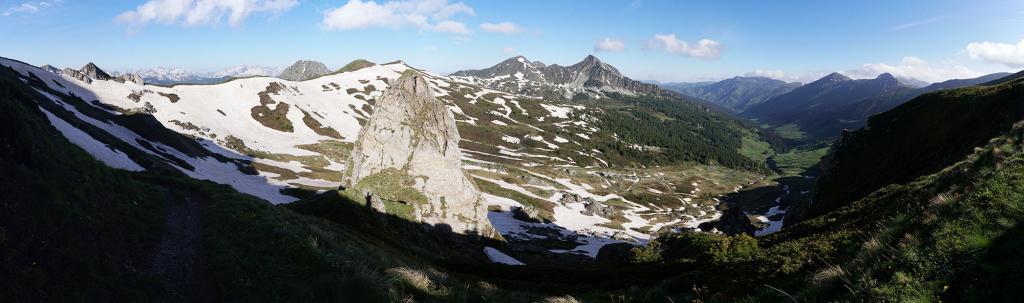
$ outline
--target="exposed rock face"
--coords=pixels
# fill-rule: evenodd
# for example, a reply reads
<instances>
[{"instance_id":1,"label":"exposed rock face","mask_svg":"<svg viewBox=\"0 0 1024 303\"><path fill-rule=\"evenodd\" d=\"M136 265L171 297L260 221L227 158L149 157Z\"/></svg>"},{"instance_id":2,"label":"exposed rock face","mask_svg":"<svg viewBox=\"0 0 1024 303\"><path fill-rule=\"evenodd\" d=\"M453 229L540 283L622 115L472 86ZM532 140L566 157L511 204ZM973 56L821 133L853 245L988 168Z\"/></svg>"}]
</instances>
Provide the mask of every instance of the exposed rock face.
<instances>
[{"instance_id":1,"label":"exposed rock face","mask_svg":"<svg viewBox=\"0 0 1024 303\"><path fill-rule=\"evenodd\" d=\"M597 201L591 198L583 198L576 194L565 192L558 202L562 204L577 203L583 203L585 210L581 213L588 216L595 215L607 218L613 217L619 215L620 211L611 206L599 201Z\"/></svg>"},{"instance_id":2,"label":"exposed rock face","mask_svg":"<svg viewBox=\"0 0 1024 303\"><path fill-rule=\"evenodd\" d=\"M125 73L127 74L120 75L113 80L123 83L126 82L132 82L140 85L144 85L145 83L143 79L143 78L136 74L130 73Z\"/></svg>"},{"instance_id":3,"label":"exposed rock face","mask_svg":"<svg viewBox=\"0 0 1024 303\"><path fill-rule=\"evenodd\" d=\"M83 74L91 78L98 80L108 80L112 78L109 74L105 72L95 65L94 63L90 62L81 68L80 71Z\"/></svg>"},{"instance_id":4,"label":"exposed rock face","mask_svg":"<svg viewBox=\"0 0 1024 303\"><path fill-rule=\"evenodd\" d=\"M717 229L723 233L729 235L747 234L753 236L757 228L752 224L744 211L737 207L732 207L725 210L719 220L707 222L700 224L699 228L705 231L709 231L713 229Z\"/></svg>"},{"instance_id":5,"label":"exposed rock face","mask_svg":"<svg viewBox=\"0 0 1024 303\"><path fill-rule=\"evenodd\" d=\"M303 60L299 60L284 70L278 77L279 78L292 81L303 81L315 78L330 73L327 67L322 62Z\"/></svg>"},{"instance_id":6,"label":"exposed rock face","mask_svg":"<svg viewBox=\"0 0 1024 303\"><path fill-rule=\"evenodd\" d=\"M47 65L40 66L40 68L46 71L53 73L61 73L61 70L57 68L47 64Z\"/></svg>"},{"instance_id":7,"label":"exposed rock face","mask_svg":"<svg viewBox=\"0 0 1024 303\"><path fill-rule=\"evenodd\" d=\"M487 219L486 209L478 189L461 169L461 151L458 146L460 139L454 118L446 106L434 97L424 76L411 69L405 72L377 101L374 113L360 133L351 153L343 179L349 188L366 192L382 199L387 213L405 217L408 219L433 225L442 229L447 225L453 232L461 234L475 234L489 237L497 235Z\"/></svg>"},{"instance_id":8,"label":"exposed rock face","mask_svg":"<svg viewBox=\"0 0 1024 303\"><path fill-rule=\"evenodd\" d=\"M89 77L82 73L77 70L75 70L70 68L66 68L61 71L62 75L63 74L74 78L87 83L91 83L93 79Z\"/></svg>"}]
</instances>

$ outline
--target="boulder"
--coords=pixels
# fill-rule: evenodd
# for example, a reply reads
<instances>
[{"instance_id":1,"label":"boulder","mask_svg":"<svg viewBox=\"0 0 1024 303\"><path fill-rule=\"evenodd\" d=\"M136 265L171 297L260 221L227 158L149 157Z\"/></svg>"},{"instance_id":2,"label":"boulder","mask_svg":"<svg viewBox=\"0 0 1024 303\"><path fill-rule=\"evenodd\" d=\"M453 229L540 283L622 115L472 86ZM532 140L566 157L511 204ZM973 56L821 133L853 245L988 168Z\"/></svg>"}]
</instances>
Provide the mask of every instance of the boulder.
<instances>
[{"instance_id":1,"label":"boulder","mask_svg":"<svg viewBox=\"0 0 1024 303\"><path fill-rule=\"evenodd\" d=\"M411 221L429 224L441 230L449 230L458 234L498 237L487 217L487 209L479 190L462 169L461 162L460 138L454 117L444 103L434 97L425 75L409 68L378 99L372 115L360 132L347 162L343 180L347 188L368 192L374 197L378 197L385 203L397 203L393 214Z\"/></svg>"},{"instance_id":2,"label":"boulder","mask_svg":"<svg viewBox=\"0 0 1024 303\"><path fill-rule=\"evenodd\" d=\"M634 255L632 250L637 246L627 243L615 243L613 244L608 244L601 247L597 254L596 259L598 262L614 264L623 264L631 262Z\"/></svg>"}]
</instances>

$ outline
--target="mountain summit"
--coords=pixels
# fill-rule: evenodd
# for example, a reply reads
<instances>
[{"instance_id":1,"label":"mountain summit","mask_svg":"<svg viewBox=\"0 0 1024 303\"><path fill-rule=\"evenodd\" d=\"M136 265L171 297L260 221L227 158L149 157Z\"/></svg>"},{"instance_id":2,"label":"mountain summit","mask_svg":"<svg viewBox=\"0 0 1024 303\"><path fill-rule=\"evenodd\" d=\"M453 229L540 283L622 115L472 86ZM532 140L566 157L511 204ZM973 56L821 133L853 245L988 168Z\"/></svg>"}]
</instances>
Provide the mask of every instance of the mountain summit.
<instances>
[{"instance_id":1,"label":"mountain summit","mask_svg":"<svg viewBox=\"0 0 1024 303\"><path fill-rule=\"evenodd\" d=\"M294 81L303 81L321 76L330 73L330 70L322 63L317 61L299 60L280 73L277 77L282 79Z\"/></svg>"},{"instance_id":2,"label":"mountain summit","mask_svg":"<svg viewBox=\"0 0 1024 303\"><path fill-rule=\"evenodd\" d=\"M378 210L414 221L426 223L439 227L445 224L454 233L491 236L495 233L487 218L487 212L480 191L461 168L462 151L459 147L460 138L455 119L444 103L435 98L425 77L413 69L409 69L378 99L374 113L359 134L347 163L343 179L349 188L359 191L367 198L368 204Z\"/></svg>"},{"instance_id":3,"label":"mountain summit","mask_svg":"<svg viewBox=\"0 0 1024 303\"><path fill-rule=\"evenodd\" d=\"M113 78L93 63L91 62L81 68L79 71L83 74L97 80L107 80Z\"/></svg>"}]
</instances>

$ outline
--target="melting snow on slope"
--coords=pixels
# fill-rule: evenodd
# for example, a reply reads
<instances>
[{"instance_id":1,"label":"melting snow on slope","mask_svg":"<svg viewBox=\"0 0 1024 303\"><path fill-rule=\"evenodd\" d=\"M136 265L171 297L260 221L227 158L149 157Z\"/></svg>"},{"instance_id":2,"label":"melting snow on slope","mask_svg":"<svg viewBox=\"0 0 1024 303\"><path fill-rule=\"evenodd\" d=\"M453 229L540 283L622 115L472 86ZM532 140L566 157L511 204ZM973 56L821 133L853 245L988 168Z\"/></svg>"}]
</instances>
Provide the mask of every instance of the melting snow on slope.
<instances>
[{"instance_id":1,"label":"melting snow on slope","mask_svg":"<svg viewBox=\"0 0 1024 303\"><path fill-rule=\"evenodd\" d=\"M549 112L552 117L566 119L568 118L568 114L572 112L572 108L553 105L542 103L539 105Z\"/></svg>"},{"instance_id":2,"label":"melting snow on slope","mask_svg":"<svg viewBox=\"0 0 1024 303\"><path fill-rule=\"evenodd\" d=\"M517 260L512 257L507 255L496 249L491 247L485 247L483 250L486 255L491 262L517 266L526 264Z\"/></svg>"},{"instance_id":3,"label":"melting snow on slope","mask_svg":"<svg viewBox=\"0 0 1024 303\"><path fill-rule=\"evenodd\" d=\"M775 205L771 207L767 213L756 217L760 222L767 223L768 225L759 230L755 231L755 236L760 236L770 234L779 231L783 226L783 219L775 220L771 220L770 217L786 213L786 210L781 208L780 202L782 198L789 195L790 192L788 184L783 187L784 194L778 197L774 201Z\"/></svg>"},{"instance_id":4,"label":"melting snow on slope","mask_svg":"<svg viewBox=\"0 0 1024 303\"><path fill-rule=\"evenodd\" d=\"M86 133L40 107L40 109L46 116L52 125L56 128L70 141L84 150L98 160L111 167L131 171L143 171L145 169L132 160L125 154L118 150L112 148L90 136Z\"/></svg>"}]
</instances>

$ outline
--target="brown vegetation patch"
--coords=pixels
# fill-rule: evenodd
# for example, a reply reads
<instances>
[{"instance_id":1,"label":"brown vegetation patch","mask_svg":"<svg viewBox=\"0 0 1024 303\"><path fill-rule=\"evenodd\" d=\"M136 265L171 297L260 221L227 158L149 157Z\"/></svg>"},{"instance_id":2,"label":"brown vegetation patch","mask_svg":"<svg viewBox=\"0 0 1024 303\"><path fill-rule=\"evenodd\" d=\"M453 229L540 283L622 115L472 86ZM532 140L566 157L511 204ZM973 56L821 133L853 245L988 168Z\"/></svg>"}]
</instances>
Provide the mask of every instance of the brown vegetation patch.
<instances>
[{"instance_id":1,"label":"brown vegetation patch","mask_svg":"<svg viewBox=\"0 0 1024 303\"><path fill-rule=\"evenodd\" d=\"M302 120L304 124L316 133L320 135L329 137L341 140L343 138L340 133L332 128L323 126L320 122L313 118L309 113L304 110L300 109L303 114L303 118Z\"/></svg>"},{"instance_id":2,"label":"brown vegetation patch","mask_svg":"<svg viewBox=\"0 0 1024 303\"><path fill-rule=\"evenodd\" d=\"M174 94L164 93L161 92L157 94L167 98L172 103L177 103L179 100L180 102L180 97L178 95Z\"/></svg>"}]
</instances>

